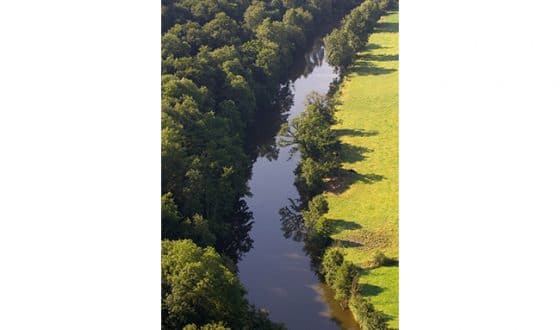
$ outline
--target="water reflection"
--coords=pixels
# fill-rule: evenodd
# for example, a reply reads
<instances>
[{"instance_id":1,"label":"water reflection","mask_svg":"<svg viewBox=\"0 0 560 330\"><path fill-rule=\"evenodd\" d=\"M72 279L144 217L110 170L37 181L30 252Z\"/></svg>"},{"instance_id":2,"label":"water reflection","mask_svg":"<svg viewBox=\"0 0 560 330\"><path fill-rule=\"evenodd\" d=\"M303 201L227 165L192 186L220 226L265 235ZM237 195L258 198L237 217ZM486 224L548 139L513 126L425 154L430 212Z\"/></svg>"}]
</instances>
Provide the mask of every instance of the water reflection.
<instances>
[{"instance_id":1,"label":"water reflection","mask_svg":"<svg viewBox=\"0 0 560 330\"><path fill-rule=\"evenodd\" d=\"M249 235L253 225L253 214L250 210L245 200L239 199L236 203L234 213L228 217L226 226L228 226L230 230L227 231L228 234L224 237L220 237L217 241L217 249L221 251L236 263L237 263L241 260L243 255L251 249L253 245L253 240Z\"/></svg>"},{"instance_id":2,"label":"water reflection","mask_svg":"<svg viewBox=\"0 0 560 330\"><path fill-rule=\"evenodd\" d=\"M282 207L279 211L282 231L285 238L291 238L297 242L301 242L305 235L306 230L301 213L302 207L298 199L297 202L293 199L289 198L290 205Z\"/></svg>"},{"instance_id":3,"label":"water reflection","mask_svg":"<svg viewBox=\"0 0 560 330\"><path fill-rule=\"evenodd\" d=\"M249 138L250 144L249 149L254 163L258 158L264 157L270 161L277 160L279 153L279 148L276 140L276 136L282 125L287 122L289 115L289 111L293 108L294 104L295 89L294 82L301 77L306 77L313 72L315 68L324 64L325 52L324 44L321 38L317 38L312 44L310 49L294 63L288 75L288 81L280 85L274 98L269 105L258 109L256 116L255 124L249 128Z\"/></svg>"},{"instance_id":4,"label":"water reflection","mask_svg":"<svg viewBox=\"0 0 560 330\"><path fill-rule=\"evenodd\" d=\"M321 255L323 248L316 246L313 241L307 239L307 229L305 225L303 217L301 213L308 204L299 199L296 200L289 198L289 205L281 207L278 212L280 216L281 228L286 239L291 239L297 242L303 242L303 250L309 259L309 268L321 279L320 269ZM301 193L302 192L297 189Z\"/></svg>"},{"instance_id":5,"label":"water reflection","mask_svg":"<svg viewBox=\"0 0 560 330\"><path fill-rule=\"evenodd\" d=\"M315 299L329 306L325 310L320 312L319 315L325 318L328 318L336 323L341 329L350 330L360 330L359 326L356 322L352 315L347 310L343 309L339 303L334 299L335 294L334 290L322 283L312 285L313 290L315 291L316 295Z\"/></svg>"},{"instance_id":6,"label":"water reflection","mask_svg":"<svg viewBox=\"0 0 560 330\"><path fill-rule=\"evenodd\" d=\"M315 39L311 47L294 65L294 69L290 75L291 80L293 81L299 78L304 77L304 78L311 74L316 67L323 65L325 57L325 50L324 43L322 39Z\"/></svg>"},{"instance_id":7,"label":"water reflection","mask_svg":"<svg viewBox=\"0 0 560 330\"><path fill-rule=\"evenodd\" d=\"M252 150L251 154L254 163L259 157L264 157L270 161L277 160L279 153L279 148L276 142L276 135L282 124L287 122L289 111L293 105L294 100L293 83L289 82L280 87L275 98L271 103L269 109L261 109L257 113L255 122L259 125L254 125L249 131L249 140L252 144L251 148Z\"/></svg>"},{"instance_id":8,"label":"water reflection","mask_svg":"<svg viewBox=\"0 0 560 330\"><path fill-rule=\"evenodd\" d=\"M239 278L248 291L247 295L250 302L269 311L271 320L283 323L291 330L323 329L321 330L354 329L345 325L343 319L353 319L349 311L337 312L336 302L324 294L316 271L317 261L307 247L305 236L305 227L301 217L302 202L306 199L294 184L295 176L299 155L290 156L289 147L282 147L277 144L277 135L282 124L292 119L304 110L306 95L313 91L327 94L330 83L337 77L334 69L325 62L325 52L323 42L319 39L310 44L309 51L302 55L289 73L286 83L280 86L273 100L267 106L258 108L255 124L251 126L248 133L251 144L246 147L252 158L251 178L248 183L252 194L246 197L247 204L254 213L255 222L251 232L254 248L244 256L239 265Z\"/></svg>"}]
</instances>

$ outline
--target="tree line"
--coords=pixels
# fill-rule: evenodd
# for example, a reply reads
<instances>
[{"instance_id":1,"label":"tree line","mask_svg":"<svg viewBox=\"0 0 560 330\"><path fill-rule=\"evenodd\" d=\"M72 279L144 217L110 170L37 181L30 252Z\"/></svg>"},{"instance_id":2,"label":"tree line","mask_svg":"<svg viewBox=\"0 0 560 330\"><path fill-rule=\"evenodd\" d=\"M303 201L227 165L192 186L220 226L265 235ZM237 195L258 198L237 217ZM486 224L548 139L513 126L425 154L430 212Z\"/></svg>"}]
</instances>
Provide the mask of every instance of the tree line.
<instances>
[{"instance_id":1,"label":"tree line","mask_svg":"<svg viewBox=\"0 0 560 330\"><path fill-rule=\"evenodd\" d=\"M333 230L324 216L328 212L329 206L324 194L326 180L341 174L340 148L341 144L332 127L336 123L334 95L337 87L336 82L326 96L313 92L308 96L305 110L288 124L284 124L281 130L280 146L292 146L291 152L300 151L301 160L296 169L296 185L302 198L301 205L292 207L293 211L286 207L280 211L288 236L295 232L300 232L296 237L303 237L306 249L310 255L316 271L335 292L335 298L344 309L350 307L363 329L387 330L386 316L375 309L373 305L360 295L358 281L360 268L348 261L336 247L332 247L331 235ZM385 11L399 4L390 0L366 0L347 15L342 21L340 27L333 30L325 39L328 62L343 75L354 60L357 52L364 48L378 20ZM392 261L381 254L373 257L373 265L377 267ZM299 220L303 222L303 229L294 224L298 210L302 212Z\"/></svg>"},{"instance_id":2,"label":"tree line","mask_svg":"<svg viewBox=\"0 0 560 330\"><path fill-rule=\"evenodd\" d=\"M331 235L334 229L324 216L329 210L328 202L324 194L326 179L340 174L341 167L340 150L340 141L331 127L336 123L335 116L335 107L332 96L323 95L313 92L307 98L307 105L304 111L288 124L284 124L281 130L281 138L279 143L284 146L292 146L291 153L300 152L301 160L296 169L296 185L302 199L302 205L292 207L292 212L287 208L281 209L280 213L282 217L283 227L291 227L286 232L288 237L294 234L295 239L303 239L306 250L310 256L316 271L335 292L335 298L344 309L351 307L363 329L382 330L387 330L386 317L378 311L359 294L358 278L360 271L359 267L346 260L339 250L331 246L332 242ZM381 254L374 256L374 265L378 267L387 262L386 257ZM303 228L297 225L298 221L303 222ZM301 216L297 216L297 211L301 211Z\"/></svg>"},{"instance_id":3,"label":"tree line","mask_svg":"<svg viewBox=\"0 0 560 330\"><path fill-rule=\"evenodd\" d=\"M333 30L325 39L325 43L327 51L327 58L330 64L335 67L338 71L343 73L353 63L358 52L366 46L368 39L381 15L387 10L398 6L397 0L380 0L382 1L367 0L353 10L344 18L340 27Z\"/></svg>"},{"instance_id":4,"label":"tree line","mask_svg":"<svg viewBox=\"0 0 560 330\"><path fill-rule=\"evenodd\" d=\"M246 301L244 291L236 276L236 261L251 248L252 241L248 235L252 222L252 215L242 197L250 193L247 185L252 163L250 145L247 136L248 128L257 125L254 114L269 107L295 58L322 26L336 21L359 4L362 0L162 0L162 36L161 40L162 72L162 147L161 226L162 248L162 329L276 329L282 327L267 320L266 314L258 311Z\"/></svg>"}]
</instances>

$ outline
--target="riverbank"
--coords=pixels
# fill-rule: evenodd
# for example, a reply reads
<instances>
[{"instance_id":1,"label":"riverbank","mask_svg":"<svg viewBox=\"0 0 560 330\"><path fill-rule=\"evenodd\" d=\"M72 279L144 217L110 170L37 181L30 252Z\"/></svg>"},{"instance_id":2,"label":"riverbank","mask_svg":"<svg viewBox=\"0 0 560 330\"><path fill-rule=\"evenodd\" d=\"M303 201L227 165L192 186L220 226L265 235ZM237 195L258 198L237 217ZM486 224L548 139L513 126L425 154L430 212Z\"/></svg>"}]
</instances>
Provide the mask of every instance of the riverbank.
<instances>
[{"instance_id":1,"label":"riverbank","mask_svg":"<svg viewBox=\"0 0 560 330\"><path fill-rule=\"evenodd\" d=\"M331 83L337 76L333 68L324 59L325 53L322 38L318 37L302 58L303 66L296 65L289 74L292 78L280 103L287 106L277 111L268 111L264 116L258 117L259 130L252 135L257 153L252 169L252 176L248 183L252 195L244 198L255 219L250 233L253 240L253 248L247 252L238 264L240 280L248 291L247 296L251 303L267 310L272 321L285 324L288 329L299 330L313 329L336 330L340 329L355 330L360 329L349 310L343 310L335 300L333 293L323 285L310 265L310 260L304 249L304 243L298 233L300 218L294 215L298 212L293 207L292 201L298 201L301 197L294 183L295 179L295 171L300 159L300 153L290 154L291 147L278 146L276 142L281 124L294 118L303 112L306 106L306 97L313 91L326 94Z\"/></svg>"},{"instance_id":2,"label":"riverbank","mask_svg":"<svg viewBox=\"0 0 560 330\"><path fill-rule=\"evenodd\" d=\"M362 271L360 276L361 294L370 301L376 308L391 317L388 324L391 328L398 328L398 266L383 266L372 270L371 263L375 252L381 252L390 258L398 260L398 25L399 19L398 12L391 12L381 18L364 51L360 53L345 78L339 92L338 98L341 103L338 108L337 117L341 122L334 127L340 137L342 148L343 169L346 173L343 178L327 195L330 210L326 216L336 229L332 236L336 246L341 247L346 259L361 267Z\"/></svg>"}]
</instances>

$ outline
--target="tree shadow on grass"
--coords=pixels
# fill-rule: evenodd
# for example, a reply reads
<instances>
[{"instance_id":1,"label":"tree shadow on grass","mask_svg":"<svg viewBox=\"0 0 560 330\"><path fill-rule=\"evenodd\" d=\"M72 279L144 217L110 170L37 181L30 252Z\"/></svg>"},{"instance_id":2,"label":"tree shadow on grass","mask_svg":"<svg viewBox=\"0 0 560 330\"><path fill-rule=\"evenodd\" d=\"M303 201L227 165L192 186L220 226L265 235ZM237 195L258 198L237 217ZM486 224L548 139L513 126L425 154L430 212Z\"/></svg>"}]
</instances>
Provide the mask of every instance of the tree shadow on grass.
<instances>
[{"instance_id":1,"label":"tree shadow on grass","mask_svg":"<svg viewBox=\"0 0 560 330\"><path fill-rule=\"evenodd\" d=\"M388 22L384 22L378 24L375 29L375 32L380 33L380 32L387 33L398 33L399 31L399 25L398 23Z\"/></svg>"},{"instance_id":2,"label":"tree shadow on grass","mask_svg":"<svg viewBox=\"0 0 560 330\"><path fill-rule=\"evenodd\" d=\"M360 287L360 293L364 296L376 296L383 292L384 290L383 288L375 285L367 284L361 284Z\"/></svg>"},{"instance_id":3,"label":"tree shadow on grass","mask_svg":"<svg viewBox=\"0 0 560 330\"><path fill-rule=\"evenodd\" d=\"M398 267L399 265L399 260L396 258L392 258L386 257L382 264L382 265L373 266L371 263L366 263L366 265L362 268L365 269L371 270L376 269L382 267Z\"/></svg>"},{"instance_id":4,"label":"tree shadow on grass","mask_svg":"<svg viewBox=\"0 0 560 330\"><path fill-rule=\"evenodd\" d=\"M367 45L364 49L364 51L371 51L377 49L381 49L385 47L375 44L371 43Z\"/></svg>"},{"instance_id":5,"label":"tree shadow on grass","mask_svg":"<svg viewBox=\"0 0 560 330\"><path fill-rule=\"evenodd\" d=\"M333 245L336 247L346 248L353 247L362 247L363 245L363 244L358 242L347 240L339 240L337 239L333 241Z\"/></svg>"},{"instance_id":6,"label":"tree shadow on grass","mask_svg":"<svg viewBox=\"0 0 560 330\"><path fill-rule=\"evenodd\" d=\"M397 61L399 60L399 56L398 54L392 55L381 54L379 55L374 55L372 59L372 60L377 61Z\"/></svg>"},{"instance_id":7,"label":"tree shadow on grass","mask_svg":"<svg viewBox=\"0 0 560 330\"><path fill-rule=\"evenodd\" d=\"M347 143L343 143L341 144L340 153L342 158L345 162L350 163L354 163L360 161L365 160L366 158L364 154L367 152L371 151L371 149L365 147L352 145Z\"/></svg>"},{"instance_id":8,"label":"tree shadow on grass","mask_svg":"<svg viewBox=\"0 0 560 330\"><path fill-rule=\"evenodd\" d=\"M352 68L352 72L356 73L356 74L361 76L374 75L380 75L389 74L394 72L398 70L391 68L385 68L379 67L367 62L359 61L358 61L356 65Z\"/></svg>"},{"instance_id":9,"label":"tree shadow on grass","mask_svg":"<svg viewBox=\"0 0 560 330\"><path fill-rule=\"evenodd\" d=\"M387 179L382 175L378 175L373 173L369 174L361 174L351 169L349 170L341 169L336 176L329 179L326 183L327 191L336 194L340 194L347 190L350 186L356 182L362 182L366 183L377 182Z\"/></svg>"},{"instance_id":10,"label":"tree shadow on grass","mask_svg":"<svg viewBox=\"0 0 560 330\"><path fill-rule=\"evenodd\" d=\"M353 129L335 129L334 131L337 136L346 136L361 137L377 136L379 133L378 131L369 131Z\"/></svg>"},{"instance_id":11,"label":"tree shadow on grass","mask_svg":"<svg viewBox=\"0 0 560 330\"><path fill-rule=\"evenodd\" d=\"M362 225L352 221L348 221L340 219L329 219L329 223L332 227L332 230L333 228L332 234L336 234L346 230L352 230L361 229Z\"/></svg>"},{"instance_id":12,"label":"tree shadow on grass","mask_svg":"<svg viewBox=\"0 0 560 330\"><path fill-rule=\"evenodd\" d=\"M399 59L399 55L397 54L388 55L386 54L379 54L373 55L375 54L362 54L364 55L360 55L358 61L376 61L381 62L398 61Z\"/></svg>"}]
</instances>

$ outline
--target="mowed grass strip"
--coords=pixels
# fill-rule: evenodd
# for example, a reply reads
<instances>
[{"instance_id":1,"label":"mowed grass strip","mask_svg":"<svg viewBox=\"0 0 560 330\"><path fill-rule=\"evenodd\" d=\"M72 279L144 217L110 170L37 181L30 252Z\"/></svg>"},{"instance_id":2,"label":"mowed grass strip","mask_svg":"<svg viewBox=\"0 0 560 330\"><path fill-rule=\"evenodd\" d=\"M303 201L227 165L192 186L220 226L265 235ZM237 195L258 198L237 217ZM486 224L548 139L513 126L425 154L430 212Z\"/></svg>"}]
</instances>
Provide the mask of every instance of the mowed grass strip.
<instances>
[{"instance_id":1,"label":"mowed grass strip","mask_svg":"<svg viewBox=\"0 0 560 330\"><path fill-rule=\"evenodd\" d=\"M344 175L330 185L331 189L327 194L330 210L326 217L335 225L336 230L333 236L336 246L341 247L347 259L362 267L363 271L360 280L363 295L372 301L375 307L388 315L391 319L388 325L392 328L398 328L398 266L382 267L374 269L369 268L375 252L380 251L390 258L398 259L398 53L398 12L391 12L380 19L379 25L371 36L365 50L359 54L357 60L346 77L341 87L339 97L341 104L338 108L337 117L341 122L334 127L338 133L343 144L342 152Z\"/></svg>"}]
</instances>

